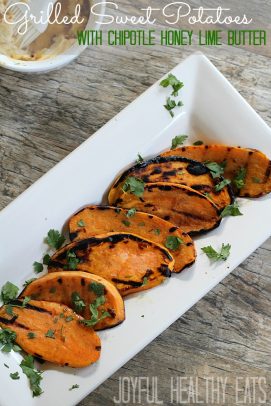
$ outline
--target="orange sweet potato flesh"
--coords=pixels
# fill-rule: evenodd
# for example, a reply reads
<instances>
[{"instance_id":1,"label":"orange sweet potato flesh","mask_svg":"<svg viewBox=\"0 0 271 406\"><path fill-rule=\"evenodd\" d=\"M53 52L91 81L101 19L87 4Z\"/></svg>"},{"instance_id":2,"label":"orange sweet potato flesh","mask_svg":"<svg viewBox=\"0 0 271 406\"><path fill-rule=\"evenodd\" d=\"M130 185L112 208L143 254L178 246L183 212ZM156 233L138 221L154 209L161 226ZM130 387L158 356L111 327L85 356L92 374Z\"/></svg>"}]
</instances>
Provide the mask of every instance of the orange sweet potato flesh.
<instances>
[{"instance_id":1,"label":"orange sweet potato flesh","mask_svg":"<svg viewBox=\"0 0 271 406\"><path fill-rule=\"evenodd\" d=\"M188 234L183 232L182 230L171 223L156 216L141 212L137 212L133 215L129 214L128 210L109 206L88 206L70 218L68 224L71 240L81 240L101 234L113 232L130 232L139 235L144 238L164 246L167 236L176 236L184 242L175 250L169 250L175 261L174 272L178 273L195 262L196 255L194 243Z\"/></svg>"},{"instance_id":2,"label":"orange sweet potato flesh","mask_svg":"<svg viewBox=\"0 0 271 406\"><path fill-rule=\"evenodd\" d=\"M220 182L221 179L213 179L210 171L206 166L199 162L186 158L178 156L160 156L136 165L126 171L116 180L111 189L108 196L109 204L114 205L116 201L122 193L122 189L126 179L129 177L133 177L141 179L146 183L150 183L163 182L181 184L189 187L209 196L219 209L223 210L224 208L232 203L232 196L230 187L225 187L220 191L215 191L215 185Z\"/></svg>"},{"instance_id":3,"label":"orange sweet potato flesh","mask_svg":"<svg viewBox=\"0 0 271 406\"><path fill-rule=\"evenodd\" d=\"M0 327L7 328L15 332L17 336L16 342L27 353L53 363L63 366L68 366L76 368L85 367L95 362L99 359L101 350L101 343L97 334L91 329L81 324L82 318L66 306L56 303L32 300L23 308L21 300L11 302L17 306L12 308L16 316L11 316L6 313L6 304L0 310ZM50 329L53 333L53 338L45 337ZM34 339L27 336L30 332L35 334ZM64 317L59 316L64 314Z\"/></svg>"},{"instance_id":4,"label":"orange sweet potato flesh","mask_svg":"<svg viewBox=\"0 0 271 406\"><path fill-rule=\"evenodd\" d=\"M79 261L76 270L88 272L98 275L108 280L116 286L122 296L152 288L164 282L174 268L174 260L165 248L143 238L132 234L122 233L110 233L79 241L73 242L56 252L51 259L48 268L49 272L56 272L63 271L63 269L74 270L69 268L67 256L71 254L75 254Z\"/></svg>"},{"instance_id":5,"label":"orange sweet potato flesh","mask_svg":"<svg viewBox=\"0 0 271 406\"><path fill-rule=\"evenodd\" d=\"M253 198L265 195L271 192L271 161L266 155L259 151L254 149L227 146L223 145L203 145L199 146L187 146L163 153L162 155L167 157L172 155L184 157L197 160L201 162L212 161L219 163L226 162L224 177L233 181L241 167L246 169L245 185L242 189L238 190L235 189L235 194L241 197L251 197Z\"/></svg>"},{"instance_id":6,"label":"orange sweet potato flesh","mask_svg":"<svg viewBox=\"0 0 271 406\"><path fill-rule=\"evenodd\" d=\"M146 212L160 217L174 224L182 229L186 233L194 234L211 230L218 226L221 222L219 211L214 203L204 195L186 186L168 183L146 183L142 197L138 197L133 194L125 191L116 202L117 206L129 209L133 207Z\"/></svg>"},{"instance_id":7,"label":"orange sweet potato flesh","mask_svg":"<svg viewBox=\"0 0 271 406\"><path fill-rule=\"evenodd\" d=\"M99 319L105 311L110 315L104 318L92 327L96 330L99 330L113 327L123 322L125 318L125 312L123 300L115 286L103 278L96 275L85 272L74 272L64 271L59 273L50 273L34 281L25 288L19 298L29 297L38 300L60 303L64 304L71 308L74 308L72 297L73 292L77 292L86 305L78 314L88 320L91 318L89 305L95 302L101 292L104 296L106 302L98 307Z\"/></svg>"}]
</instances>

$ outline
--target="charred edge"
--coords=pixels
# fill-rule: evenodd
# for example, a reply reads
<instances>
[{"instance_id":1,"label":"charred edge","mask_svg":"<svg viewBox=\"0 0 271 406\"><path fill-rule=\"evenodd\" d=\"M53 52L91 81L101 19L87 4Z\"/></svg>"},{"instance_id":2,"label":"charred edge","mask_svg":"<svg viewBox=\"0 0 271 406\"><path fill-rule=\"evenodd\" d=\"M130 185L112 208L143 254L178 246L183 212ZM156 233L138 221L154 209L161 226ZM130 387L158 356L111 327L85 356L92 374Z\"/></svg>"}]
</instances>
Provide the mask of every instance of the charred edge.
<instances>
[{"instance_id":1,"label":"charred edge","mask_svg":"<svg viewBox=\"0 0 271 406\"><path fill-rule=\"evenodd\" d=\"M162 275L166 277L171 277L171 272L167 265L161 265L158 269L158 270L160 273Z\"/></svg>"},{"instance_id":2,"label":"charred edge","mask_svg":"<svg viewBox=\"0 0 271 406\"><path fill-rule=\"evenodd\" d=\"M173 227L169 229L169 232L172 233L178 230L178 227Z\"/></svg>"},{"instance_id":3,"label":"charred edge","mask_svg":"<svg viewBox=\"0 0 271 406\"><path fill-rule=\"evenodd\" d=\"M114 309L109 308L108 310L107 308L108 313L110 314L111 318L115 318L116 317L116 313Z\"/></svg>"},{"instance_id":4,"label":"charred edge","mask_svg":"<svg viewBox=\"0 0 271 406\"><path fill-rule=\"evenodd\" d=\"M101 346L97 346L94 348L98 351L101 351Z\"/></svg>"},{"instance_id":5,"label":"charred edge","mask_svg":"<svg viewBox=\"0 0 271 406\"><path fill-rule=\"evenodd\" d=\"M211 231L219 227L220 224L222 220L221 217L216 224L212 227L207 229L204 229L196 231L192 231L188 233L190 237L195 236L201 234L206 234L206 233Z\"/></svg>"},{"instance_id":6,"label":"charred edge","mask_svg":"<svg viewBox=\"0 0 271 406\"><path fill-rule=\"evenodd\" d=\"M65 264L59 263L61 262L51 260L48 265L49 270L51 268L61 268L61 269L63 268Z\"/></svg>"},{"instance_id":7,"label":"charred edge","mask_svg":"<svg viewBox=\"0 0 271 406\"><path fill-rule=\"evenodd\" d=\"M210 170L203 164L191 159L183 157L172 155L174 156L157 156L157 157L144 162L133 166L124 172L114 185L113 188L117 188L119 184L123 182L132 172L142 169L145 169L148 165L153 164L158 164L170 162L179 162L188 163L189 165L189 171L187 167L188 172L196 176L208 173L210 173Z\"/></svg>"},{"instance_id":8,"label":"charred edge","mask_svg":"<svg viewBox=\"0 0 271 406\"><path fill-rule=\"evenodd\" d=\"M132 287L140 287L142 286L142 282L130 281L123 280L115 278L113 278L112 281L114 283L118 283L126 285Z\"/></svg>"},{"instance_id":9,"label":"charred edge","mask_svg":"<svg viewBox=\"0 0 271 406\"><path fill-rule=\"evenodd\" d=\"M227 190L230 197L230 204L233 204L235 201L235 197L233 189L231 184L227 185ZM221 212L224 210L219 211Z\"/></svg>"},{"instance_id":10,"label":"charred edge","mask_svg":"<svg viewBox=\"0 0 271 406\"><path fill-rule=\"evenodd\" d=\"M86 284L86 283L84 278L81 278L81 286L83 286L83 288Z\"/></svg>"},{"instance_id":11,"label":"charred edge","mask_svg":"<svg viewBox=\"0 0 271 406\"><path fill-rule=\"evenodd\" d=\"M69 235L71 241L75 240L77 238L78 234L78 232L70 232Z\"/></svg>"},{"instance_id":12,"label":"charred edge","mask_svg":"<svg viewBox=\"0 0 271 406\"><path fill-rule=\"evenodd\" d=\"M22 308L36 311L42 313L53 314L50 311L40 307L33 305L32 305L28 303L27 304L23 306L23 302L19 300L13 300L15 301L11 301L10 304L17 307L22 307Z\"/></svg>"},{"instance_id":13,"label":"charred edge","mask_svg":"<svg viewBox=\"0 0 271 406\"><path fill-rule=\"evenodd\" d=\"M199 184L200 185L194 185L190 187L195 190L200 192L209 193L213 191L213 188L211 186Z\"/></svg>"},{"instance_id":14,"label":"charred edge","mask_svg":"<svg viewBox=\"0 0 271 406\"><path fill-rule=\"evenodd\" d=\"M181 268L176 270L175 268L174 273L178 274L184 270L184 269L189 268L195 263L196 259L196 257L194 260L187 264L186 264Z\"/></svg>"}]
</instances>

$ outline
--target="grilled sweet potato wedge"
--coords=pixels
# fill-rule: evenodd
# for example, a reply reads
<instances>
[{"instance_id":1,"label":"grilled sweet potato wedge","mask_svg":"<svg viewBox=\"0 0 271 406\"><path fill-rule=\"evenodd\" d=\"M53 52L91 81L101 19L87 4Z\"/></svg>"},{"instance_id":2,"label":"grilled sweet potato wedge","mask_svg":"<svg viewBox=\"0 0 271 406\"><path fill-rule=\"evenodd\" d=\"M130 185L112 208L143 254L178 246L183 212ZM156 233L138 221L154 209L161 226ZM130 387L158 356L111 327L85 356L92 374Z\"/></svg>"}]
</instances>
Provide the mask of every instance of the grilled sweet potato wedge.
<instances>
[{"instance_id":1,"label":"grilled sweet potato wedge","mask_svg":"<svg viewBox=\"0 0 271 406\"><path fill-rule=\"evenodd\" d=\"M74 272L65 271L58 273L50 273L34 281L26 287L20 295L20 298L30 297L36 300L54 302L64 304L73 309L87 320L91 319L91 314L89 305L94 303L97 297L103 296L105 300L103 304L99 305L98 310L98 319L102 319L97 324L93 325L94 330L99 330L113 327L123 322L125 318L125 312L123 300L117 289L112 283L99 276L85 272ZM83 301L85 306L78 310L74 304L73 296L75 292ZM102 316L108 314L107 318Z\"/></svg>"},{"instance_id":2,"label":"grilled sweet potato wedge","mask_svg":"<svg viewBox=\"0 0 271 406\"><path fill-rule=\"evenodd\" d=\"M98 275L108 280L116 286L122 296L149 289L162 283L166 278L170 276L174 266L174 261L171 255L165 248L143 238L132 234L122 233L111 233L71 243L58 251L53 256L48 267L49 272L58 272L64 269L72 271L76 270L88 272ZM77 260L77 267L71 267L69 259L71 256Z\"/></svg>"},{"instance_id":3,"label":"grilled sweet potato wedge","mask_svg":"<svg viewBox=\"0 0 271 406\"><path fill-rule=\"evenodd\" d=\"M142 197L138 197L131 193L124 192L116 202L116 205L127 209L134 208L160 217L174 224L185 232L193 234L211 230L218 226L221 221L218 208L212 201L202 194L186 186L168 183L146 183L144 189L144 193Z\"/></svg>"},{"instance_id":4,"label":"grilled sweet potato wedge","mask_svg":"<svg viewBox=\"0 0 271 406\"><path fill-rule=\"evenodd\" d=\"M254 149L227 146L223 145L202 145L200 146L187 146L163 153L162 156L166 157L171 156L180 156L197 160L201 162L212 161L219 163L226 162L224 177L232 180L235 194L241 197L259 197L271 192L271 161L266 155L259 151ZM244 168L246 172L244 181L246 182L242 188L236 188L234 180L238 174L239 171Z\"/></svg>"},{"instance_id":5,"label":"grilled sweet potato wedge","mask_svg":"<svg viewBox=\"0 0 271 406\"><path fill-rule=\"evenodd\" d=\"M134 166L126 171L116 180L109 193L109 203L113 205L122 193L122 189L126 179L129 177L134 177L142 180L146 183L150 183L163 182L181 184L192 188L204 194L207 193L208 195L221 211L222 210L233 202L233 197L230 186L225 187L219 191L215 191L215 185L220 182L221 179L214 179L211 174L210 170L202 163L186 158L179 156L158 156L158 157Z\"/></svg>"},{"instance_id":6,"label":"grilled sweet potato wedge","mask_svg":"<svg viewBox=\"0 0 271 406\"><path fill-rule=\"evenodd\" d=\"M15 332L17 336L16 342L26 352L41 359L63 366L77 367L75 368L85 367L95 362L99 359L101 350L101 343L99 338L93 329L87 327L80 323L83 319L66 306L56 303L32 300L23 307L23 302L19 300L11 302L14 316L7 314L7 305L2 306L0 310L0 327L7 328Z\"/></svg>"},{"instance_id":7,"label":"grilled sweet potato wedge","mask_svg":"<svg viewBox=\"0 0 271 406\"><path fill-rule=\"evenodd\" d=\"M141 212L129 212L128 210L109 206L88 206L76 214L71 217L68 224L71 240L82 240L96 235L114 232L130 232L137 235L164 246L168 236L175 236L184 242L175 250L169 250L175 261L174 272L179 273L185 268L193 264L196 258L196 254L194 244L189 235L183 232L179 228L168 222L156 216Z\"/></svg>"}]
</instances>

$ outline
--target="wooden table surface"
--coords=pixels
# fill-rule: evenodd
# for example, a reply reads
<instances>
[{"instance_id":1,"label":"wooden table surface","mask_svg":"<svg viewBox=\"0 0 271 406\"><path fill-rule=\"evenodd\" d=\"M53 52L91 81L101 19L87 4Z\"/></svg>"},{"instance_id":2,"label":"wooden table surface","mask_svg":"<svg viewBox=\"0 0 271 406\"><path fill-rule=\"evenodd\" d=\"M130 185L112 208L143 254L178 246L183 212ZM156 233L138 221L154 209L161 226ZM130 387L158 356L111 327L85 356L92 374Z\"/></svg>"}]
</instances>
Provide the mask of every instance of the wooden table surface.
<instances>
[{"instance_id":1,"label":"wooden table surface","mask_svg":"<svg viewBox=\"0 0 271 406\"><path fill-rule=\"evenodd\" d=\"M78 60L62 70L42 75L24 75L5 70L0 70L0 208L4 207L74 149L163 75L191 53L198 50L202 50L270 126L271 122L271 104L270 45L263 47L200 47L195 44L190 47L104 47L87 49ZM201 383L209 377L228 377L226 404L221 401L215 404L235 405L236 377L264 377L266 381L265 389L269 398L266 404L271 405L271 239L269 239L228 277L162 334L93 393L81 402L80 406L105 406L113 404L113 397L118 395L120 377L157 376L159 383L159 396L166 404L170 404L169 391L170 378L178 376L198 378ZM227 6L232 6L236 12L251 14L255 19L255 25L263 29L270 29L270 0L257 0L233 2L227 0ZM124 14L138 14L138 9L147 3L143 0L134 0L133 5L128 0L120 2ZM199 386L199 400L208 405L212 403L205 398L204 385ZM167 1L158 0L150 2L153 6L164 6ZM203 1L205 6L218 5L215 1ZM166 28L160 21L156 29ZM189 3L195 5L203 2L195 1ZM249 404L260 404L258 400Z\"/></svg>"}]
</instances>

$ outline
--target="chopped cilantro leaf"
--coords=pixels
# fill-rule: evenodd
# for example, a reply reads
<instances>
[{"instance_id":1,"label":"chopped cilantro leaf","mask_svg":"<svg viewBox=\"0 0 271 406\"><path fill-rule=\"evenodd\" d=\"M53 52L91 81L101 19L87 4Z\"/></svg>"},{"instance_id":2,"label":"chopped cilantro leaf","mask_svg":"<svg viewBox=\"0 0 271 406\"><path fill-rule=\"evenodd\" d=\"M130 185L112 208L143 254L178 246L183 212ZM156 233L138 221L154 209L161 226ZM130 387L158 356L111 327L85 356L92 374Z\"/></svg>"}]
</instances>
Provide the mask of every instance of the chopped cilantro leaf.
<instances>
[{"instance_id":1,"label":"chopped cilantro leaf","mask_svg":"<svg viewBox=\"0 0 271 406\"><path fill-rule=\"evenodd\" d=\"M77 222L77 225L80 227L85 227L85 224L83 220L81 220Z\"/></svg>"},{"instance_id":2,"label":"chopped cilantro leaf","mask_svg":"<svg viewBox=\"0 0 271 406\"><path fill-rule=\"evenodd\" d=\"M160 86L166 88L169 86L171 86L173 90L172 92L172 96L177 97L179 92L184 86L183 82L179 81L174 75L170 73L165 79L160 82Z\"/></svg>"},{"instance_id":3,"label":"chopped cilantro leaf","mask_svg":"<svg viewBox=\"0 0 271 406\"><path fill-rule=\"evenodd\" d=\"M72 301L73 308L77 313L81 313L86 306L85 302L83 300L77 292L73 292L71 297Z\"/></svg>"},{"instance_id":4,"label":"chopped cilantro leaf","mask_svg":"<svg viewBox=\"0 0 271 406\"><path fill-rule=\"evenodd\" d=\"M92 290L97 296L101 296L104 295L105 290L104 286L100 283L96 282L91 282L89 286L89 290Z\"/></svg>"},{"instance_id":5,"label":"chopped cilantro leaf","mask_svg":"<svg viewBox=\"0 0 271 406\"><path fill-rule=\"evenodd\" d=\"M142 287L147 285L148 281L148 279L149 278L145 277L143 279Z\"/></svg>"},{"instance_id":6,"label":"chopped cilantro leaf","mask_svg":"<svg viewBox=\"0 0 271 406\"><path fill-rule=\"evenodd\" d=\"M174 113L173 111L176 107L180 107L184 105L183 104L180 100L177 104L175 100L174 100L169 97L168 97L166 101L166 104L164 105L165 109L169 112L172 118L174 117Z\"/></svg>"},{"instance_id":7,"label":"chopped cilantro leaf","mask_svg":"<svg viewBox=\"0 0 271 406\"><path fill-rule=\"evenodd\" d=\"M234 203L225 207L221 214L222 219L223 218L229 216L239 216L243 215L240 211L239 207L237 202L234 202Z\"/></svg>"},{"instance_id":8,"label":"chopped cilantro leaf","mask_svg":"<svg viewBox=\"0 0 271 406\"><path fill-rule=\"evenodd\" d=\"M8 281L5 285L3 285L1 292L1 298L2 300L5 304L12 300L16 299L17 295L18 295L19 289L17 286L12 283Z\"/></svg>"},{"instance_id":9,"label":"chopped cilantro leaf","mask_svg":"<svg viewBox=\"0 0 271 406\"><path fill-rule=\"evenodd\" d=\"M127 227L128 227L132 224L127 220L122 220L122 223Z\"/></svg>"},{"instance_id":10,"label":"chopped cilantro leaf","mask_svg":"<svg viewBox=\"0 0 271 406\"><path fill-rule=\"evenodd\" d=\"M138 153L137 156L136 164L140 164L144 162L144 160L142 156Z\"/></svg>"},{"instance_id":11,"label":"chopped cilantro leaf","mask_svg":"<svg viewBox=\"0 0 271 406\"><path fill-rule=\"evenodd\" d=\"M221 248L220 252L218 252L211 246L209 246L201 248L202 250L208 257L209 258L214 261L219 261L221 260L226 261L228 258L230 254L231 246L230 244L224 245L226 244L222 244L222 248Z\"/></svg>"},{"instance_id":12,"label":"chopped cilantro leaf","mask_svg":"<svg viewBox=\"0 0 271 406\"><path fill-rule=\"evenodd\" d=\"M35 369L34 364L34 359L31 355L27 355L22 361L20 365L21 368L24 374L28 377L33 396L34 397L39 396L42 394L42 390L40 386L40 383L42 379L41 372Z\"/></svg>"},{"instance_id":13,"label":"chopped cilantro leaf","mask_svg":"<svg viewBox=\"0 0 271 406\"><path fill-rule=\"evenodd\" d=\"M199 146L204 144L203 141L199 140L193 143L194 146Z\"/></svg>"},{"instance_id":14,"label":"chopped cilantro leaf","mask_svg":"<svg viewBox=\"0 0 271 406\"><path fill-rule=\"evenodd\" d=\"M173 150L177 148L178 146L183 145L183 144L186 140L189 137L186 135L181 135L174 137L172 140L172 144L171 149Z\"/></svg>"},{"instance_id":15,"label":"chopped cilantro leaf","mask_svg":"<svg viewBox=\"0 0 271 406\"><path fill-rule=\"evenodd\" d=\"M76 270L79 263L80 263L80 259L78 259L75 253L71 251L68 251L66 257L67 263L68 264L64 266L64 269L67 269Z\"/></svg>"},{"instance_id":16,"label":"chopped cilantro leaf","mask_svg":"<svg viewBox=\"0 0 271 406\"><path fill-rule=\"evenodd\" d=\"M22 307L24 307L28 304L31 299L32 298L27 296L25 297L24 298L22 303Z\"/></svg>"},{"instance_id":17,"label":"chopped cilantro leaf","mask_svg":"<svg viewBox=\"0 0 271 406\"><path fill-rule=\"evenodd\" d=\"M92 327L102 320L107 317L110 317L110 313L106 311L103 311L100 316L99 318L99 315L98 308L105 303L105 296L98 296L95 301L91 304L89 306L91 314L92 315L90 320L82 320L81 323L82 323L88 327Z\"/></svg>"},{"instance_id":18,"label":"chopped cilantro leaf","mask_svg":"<svg viewBox=\"0 0 271 406\"><path fill-rule=\"evenodd\" d=\"M52 287L49 289L49 293L53 294L56 293L57 289L56 287Z\"/></svg>"},{"instance_id":19,"label":"chopped cilantro leaf","mask_svg":"<svg viewBox=\"0 0 271 406\"><path fill-rule=\"evenodd\" d=\"M51 258L49 254L45 254L43 258L43 264L45 265L49 265L50 259L51 261Z\"/></svg>"},{"instance_id":20,"label":"chopped cilantro leaf","mask_svg":"<svg viewBox=\"0 0 271 406\"><path fill-rule=\"evenodd\" d=\"M8 353L12 351L10 350L14 350L16 352L22 351L21 350L21 349L15 342L17 337L16 333L12 331L9 329L4 329L0 330L0 341L1 351L4 352Z\"/></svg>"},{"instance_id":21,"label":"chopped cilantro leaf","mask_svg":"<svg viewBox=\"0 0 271 406\"><path fill-rule=\"evenodd\" d=\"M50 247L57 250L61 248L61 247L65 241L65 237L62 235L61 235L59 231L51 229L48 233L46 238L45 241L49 246Z\"/></svg>"},{"instance_id":22,"label":"chopped cilantro leaf","mask_svg":"<svg viewBox=\"0 0 271 406\"><path fill-rule=\"evenodd\" d=\"M213 178L218 178L222 176L223 176L226 165L226 161L222 162L223 163L219 163L207 161L205 162L204 163L211 172L211 176L212 174Z\"/></svg>"},{"instance_id":23,"label":"chopped cilantro leaf","mask_svg":"<svg viewBox=\"0 0 271 406\"><path fill-rule=\"evenodd\" d=\"M69 316L65 318L66 323L67 322L72 322L70 321L74 320L73 316Z\"/></svg>"},{"instance_id":24,"label":"chopped cilantro leaf","mask_svg":"<svg viewBox=\"0 0 271 406\"><path fill-rule=\"evenodd\" d=\"M53 339L55 339L55 330L53 330L49 329L45 335L45 337Z\"/></svg>"},{"instance_id":25,"label":"chopped cilantro leaf","mask_svg":"<svg viewBox=\"0 0 271 406\"><path fill-rule=\"evenodd\" d=\"M38 279L36 278L32 278L30 279L25 281L23 285L25 287L26 287L32 283L34 281Z\"/></svg>"},{"instance_id":26,"label":"chopped cilantro leaf","mask_svg":"<svg viewBox=\"0 0 271 406\"><path fill-rule=\"evenodd\" d=\"M28 332L27 336L28 336L29 339L34 339L36 336L36 334L32 332Z\"/></svg>"},{"instance_id":27,"label":"chopped cilantro leaf","mask_svg":"<svg viewBox=\"0 0 271 406\"><path fill-rule=\"evenodd\" d=\"M155 235L160 235L161 231L160 229L154 229L153 231Z\"/></svg>"},{"instance_id":28,"label":"chopped cilantro leaf","mask_svg":"<svg viewBox=\"0 0 271 406\"><path fill-rule=\"evenodd\" d=\"M38 274L42 272L43 270L43 264L36 261L33 263L34 271L37 275Z\"/></svg>"},{"instance_id":29,"label":"chopped cilantro leaf","mask_svg":"<svg viewBox=\"0 0 271 406\"><path fill-rule=\"evenodd\" d=\"M13 373L10 373L10 378L14 380L19 380L20 378L19 373L17 372Z\"/></svg>"},{"instance_id":30,"label":"chopped cilantro leaf","mask_svg":"<svg viewBox=\"0 0 271 406\"><path fill-rule=\"evenodd\" d=\"M220 191L225 187L231 183L232 182L228 179L223 179L222 181L215 185L215 191L218 192Z\"/></svg>"},{"instance_id":31,"label":"chopped cilantro leaf","mask_svg":"<svg viewBox=\"0 0 271 406\"><path fill-rule=\"evenodd\" d=\"M77 384L73 384L75 385L71 385L73 386L69 388L69 391L76 389L80 388L79 387L79 385Z\"/></svg>"},{"instance_id":32,"label":"chopped cilantro leaf","mask_svg":"<svg viewBox=\"0 0 271 406\"><path fill-rule=\"evenodd\" d=\"M176 251L180 246L183 242L184 241L180 238L176 236L168 236L165 243L165 247L171 250Z\"/></svg>"},{"instance_id":33,"label":"chopped cilantro leaf","mask_svg":"<svg viewBox=\"0 0 271 406\"><path fill-rule=\"evenodd\" d=\"M137 209L136 208L132 208L130 209L129 209L126 215L129 219L130 218L133 217L136 213Z\"/></svg>"},{"instance_id":34,"label":"chopped cilantro leaf","mask_svg":"<svg viewBox=\"0 0 271 406\"><path fill-rule=\"evenodd\" d=\"M236 174L235 178L234 178L233 182L237 189L242 189L245 185L245 180L247 171L246 168L243 167L239 169L239 170Z\"/></svg>"},{"instance_id":35,"label":"chopped cilantro leaf","mask_svg":"<svg viewBox=\"0 0 271 406\"><path fill-rule=\"evenodd\" d=\"M261 182L261 180L257 177L252 177L252 179L253 183L260 184Z\"/></svg>"},{"instance_id":36,"label":"chopped cilantro leaf","mask_svg":"<svg viewBox=\"0 0 271 406\"><path fill-rule=\"evenodd\" d=\"M140 197L143 195L144 191L144 182L140 179L133 177L128 177L125 182L122 188L123 191L131 193L138 197Z\"/></svg>"}]
</instances>

